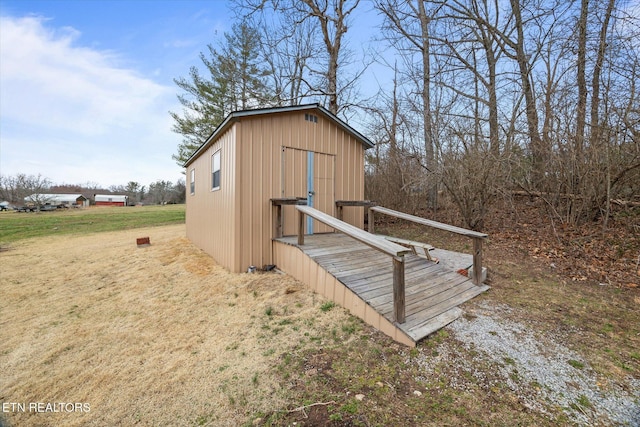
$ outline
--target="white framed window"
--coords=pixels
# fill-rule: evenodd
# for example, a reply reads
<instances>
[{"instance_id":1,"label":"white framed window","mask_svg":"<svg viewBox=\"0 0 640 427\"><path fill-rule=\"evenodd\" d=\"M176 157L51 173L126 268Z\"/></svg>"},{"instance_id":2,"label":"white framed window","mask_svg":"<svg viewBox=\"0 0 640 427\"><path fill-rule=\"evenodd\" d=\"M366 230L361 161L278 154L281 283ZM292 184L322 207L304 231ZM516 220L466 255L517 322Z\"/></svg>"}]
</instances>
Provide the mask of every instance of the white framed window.
<instances>
[{"instance_id":1,"label":"white framed window","mask_svg":"<svg viewBox=\"0 0 640 427\"><path fill-rule=\"evenodd\" d=\"M191 169L190 174L190 194L193 195L195 194L195 169Z\"/></svg>"},{"instance_id":2,"label":"white framed window","mask_svg":"<svg viewBox=\"0 0 640 427\"><path fill-rule=\"evenodd\" d=\"M211 169L212 173L212 190L216 190L220 189L221 181L221 151L219 150L213 154L212 157Z\"/></svg>"}]
</instances>

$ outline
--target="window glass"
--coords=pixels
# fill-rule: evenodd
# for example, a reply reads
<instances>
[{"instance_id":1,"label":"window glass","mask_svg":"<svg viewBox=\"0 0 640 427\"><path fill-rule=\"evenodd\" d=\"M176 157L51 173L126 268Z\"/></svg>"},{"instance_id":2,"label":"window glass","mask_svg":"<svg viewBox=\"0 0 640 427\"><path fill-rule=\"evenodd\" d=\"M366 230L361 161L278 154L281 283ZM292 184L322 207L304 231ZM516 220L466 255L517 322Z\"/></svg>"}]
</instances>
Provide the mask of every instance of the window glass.
<instances>
[{"instance_id":1,"label":"window glass","mask_svg":"<svg viewBox=\"0 0 640 427\"><path fill-rule=\"evenodd\" d=\"M190 193L193 194L195 193L195 169L192 169L190 175Z\"/></svg>"},{"instance_id":2,"label":"window glass","mask_svg":"<svg viewBox=\"0 0 640 427\"><path fill-rule=\"evenodd\" d=\"M221 173L220 170L221 168L220 151L218 151L212 155L212 191L220 188Z\"/></svg>"}]
</instances>

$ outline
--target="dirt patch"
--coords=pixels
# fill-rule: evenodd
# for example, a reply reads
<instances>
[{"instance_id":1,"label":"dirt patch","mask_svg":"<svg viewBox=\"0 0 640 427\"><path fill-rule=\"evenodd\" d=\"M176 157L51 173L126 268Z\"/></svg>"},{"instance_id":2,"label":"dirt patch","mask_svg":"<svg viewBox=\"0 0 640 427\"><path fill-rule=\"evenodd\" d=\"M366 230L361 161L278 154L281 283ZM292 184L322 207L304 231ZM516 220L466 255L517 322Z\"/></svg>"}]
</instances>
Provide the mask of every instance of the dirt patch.
<instances>
[{"instance_id":1,"label":"dirt patch","mask_svg":"<svg viewBox=\"0 0 640 427\"><path fill-rule=\"evenodd\" d=\"M337 309L324 313L317 308L324 300L290 277L278 274L232 274L214 263L211 258L193 246L184 236L184 224L119 232L108 232L79 237L58 237L21 242L1 255L2 273L0 280L0 340L3 344L0 354L0 402L26 404L25 411L16 410L4 414L11 425L65 426L106 425L239 425L246 421L249 414L286 406L289 392L269 370L279 363L279 355L323 346L323 333L350 319L343 310ZM29 403L87 403L80 411L44 412L29 411ZM150 236L152 246L137 248L136 237Z\"/></svg>"}]
</instances>

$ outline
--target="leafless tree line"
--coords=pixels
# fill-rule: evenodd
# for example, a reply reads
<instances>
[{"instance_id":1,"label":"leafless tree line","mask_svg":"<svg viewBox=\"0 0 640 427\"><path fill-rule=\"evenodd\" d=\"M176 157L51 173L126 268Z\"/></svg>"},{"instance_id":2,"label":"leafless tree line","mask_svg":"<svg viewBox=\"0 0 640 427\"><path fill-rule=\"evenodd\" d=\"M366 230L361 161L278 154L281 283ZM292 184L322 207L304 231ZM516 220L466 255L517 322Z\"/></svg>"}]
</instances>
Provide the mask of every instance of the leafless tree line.
<instances>
[{"instance_id":1,"label":"leafless tree line","mask_svg":"<svg viewBox=\"0 0 640 427\"><path fill-rule=\"evenodd\" d=\"M631 0L390 0L234 0L238 17L259 31L263 62L268 70L264 76L273 92L275 105L295 105L313 100L321 102L333 113L361 123L377 146L367 154L367 196L386 205L408 210L439 207L443 202L453 202L468 226L481 230L491 202L518 192L542 198L554 219L570 223L609 217L611 200L637 201L640 196L640 20L637 8ZM372 63L383 64L395 78L372 98L364 99L359 91L366 68ZM371 51L355 54L348 30L355 19L369 19L377 28Z\"/></svg>"},{"instance_id":2,"label":"leafless tree line","mask_svg":"<svg viewBox=\"0 0 640 427\"><path fill-rule=\"evenodd\" d=\"M401 65L394 64L396 78L393 89L384 88L370 108L379 111L379 123L385 123L378 141L381 146L370 158L370 197L375 198L385 181L396 183L391 204L402 204L399 194L403 194L406 207L412 208L415 193L426 196L420 203L436 207L438 194L433 188L440 188L458 208L468 226L482 229L489 204L494 200L518 191L544 198L551 215L561 221L572 223L608 216L611 199L637 199L640 195L640 93L638 89L640 56L638 17L627 13L630 3L614 0L584 0L577 2L534 0L456 0L452 1L378 0L375 5L384 17L384 40L395 49ZM420 172L408 179L406 175L417 167Z\"/></svg>"},{"instance_id":3,"label":"leafless tree line","mask_svg":"<svg viewBox=\"0 0 640 427\"><path fill-rule=\"evenodd\" d=\"M158 180L152 183L147 187L133 180L124 185L112 185L108 189L102 188L96 183L89 182L82 184L55 184L49 179L40 175L30 175L22 173L12 175L0 175L0 202L7 202L15 206L21 206L28 202L39 206L49 202L49 194L72 194L76 193L83 194L90 198L96 194L118 194L128 196L129 204L133 205L139 203L151 204L184 203L186 195L185 179L181 178L175 183L163 180Z\"/></svg>"}]
</instances>

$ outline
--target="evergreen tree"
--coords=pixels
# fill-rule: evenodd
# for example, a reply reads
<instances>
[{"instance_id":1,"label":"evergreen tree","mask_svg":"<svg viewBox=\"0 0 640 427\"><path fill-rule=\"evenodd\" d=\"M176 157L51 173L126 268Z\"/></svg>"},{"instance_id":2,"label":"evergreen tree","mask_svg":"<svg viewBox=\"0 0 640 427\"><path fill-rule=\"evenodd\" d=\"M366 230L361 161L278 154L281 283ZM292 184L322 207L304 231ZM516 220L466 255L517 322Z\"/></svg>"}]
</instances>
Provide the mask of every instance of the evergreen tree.
<instances>
[{"instance_id":1,"label":"evergreen tree","mask_svg":"<svg viewBox=\"0 0 640 427\"><path fill-rule=\"evenodd\" d=\"M177 96L184 109L181 113L169 112L175 122L172 130L182 135L183 139L178 148L178 152L172 156L179 165L183 165L186 161L210 135L230 112L274 105L275 101L271 89L265 84L268 73L262 65L260 32L244 22L234 25L231 33L225 33L225 41L218 51L212 44L208 45L208 56L201 52L200 57L208 75L203 75L197 67L191 67L188 78L181 77L173 80L185 92Z\"/></svg>"}]
</instances>

